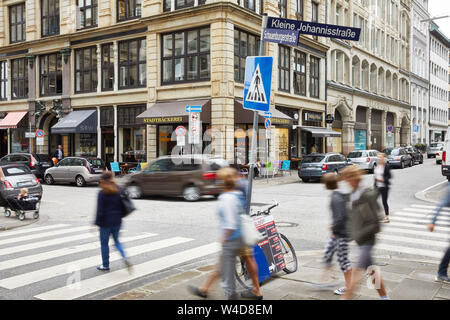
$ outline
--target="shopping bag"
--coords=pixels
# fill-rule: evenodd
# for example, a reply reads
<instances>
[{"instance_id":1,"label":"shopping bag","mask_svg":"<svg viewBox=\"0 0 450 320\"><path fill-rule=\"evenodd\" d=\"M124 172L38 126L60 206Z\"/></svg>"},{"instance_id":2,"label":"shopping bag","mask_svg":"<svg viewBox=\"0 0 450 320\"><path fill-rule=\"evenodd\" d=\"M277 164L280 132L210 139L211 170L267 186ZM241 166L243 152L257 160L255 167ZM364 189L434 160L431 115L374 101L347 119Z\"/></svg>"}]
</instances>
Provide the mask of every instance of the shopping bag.
<instances>
[{"instance_id":1,"label":"shopping bag","mask_svg":"<svg viewBox=\"0 0 450 320\"><path fill-rule=\"evenodd\" d=\"M243 241L246 246L252 246L263 240L263 236L261 234L256 228L254 224L253 220L249 215L243 214L240 216L241 220L241 229Z\"/></svg>"}]
</instances>

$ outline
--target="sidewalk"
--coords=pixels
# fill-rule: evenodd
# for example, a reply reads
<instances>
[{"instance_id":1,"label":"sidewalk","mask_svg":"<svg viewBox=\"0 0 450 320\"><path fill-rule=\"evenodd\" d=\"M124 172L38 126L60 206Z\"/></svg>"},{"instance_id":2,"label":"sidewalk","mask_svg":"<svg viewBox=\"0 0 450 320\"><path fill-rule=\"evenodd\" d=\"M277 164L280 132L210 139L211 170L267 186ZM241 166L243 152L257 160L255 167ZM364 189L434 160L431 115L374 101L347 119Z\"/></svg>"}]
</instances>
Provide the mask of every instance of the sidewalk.
<instances>
[{"instance_id":1,"label":"sidewalk","mask_svg":"<svg viewBox=\"0 0 450 320\"><path fill-rule=\"evenodd\" d=\"M12 212L10 217L5 217L4 214L4 210L0 210L0 232L25 226L32 224L39 221L45 221L49 219L45 216L40 215L39 219L33 219L33 217L32 213L27 213L25 219L26 220L21 221L16 217L14 212Z\"/></svg>"},{"instance_id":2,"label":"sidewalk","mask_svg":"<svg viewBox=\"0 0 450 320\"><path fill-rule=\"evenodd\" d=\"M392 300L450 300L450 284L446 284L434 282L434 278L437 270L437 264L425 261L410 260L388 256L375 256L375 263L379 266L387 288L388 294ZM337 300L342 298L333 294L333 290L325 291L319 291L311 284L319 282L322 274L321 251L297 252L299 264L298 270L292 274L286 274L282 272L278 275L264 282L261 287L265 300ZM108 300L195 300L202 299L190 294L187 290L187 284L198 286L202 284L213 267L209 265L195 268L156 282L150 283L146 285L109 298ZM376 291L367 287L366 278L362 278L354 300L368 300L379 299ZM336 288L343 285L343 276L336 261L332 270L332 282L336 284ZM216 283L209 295L208 299L226 299L219 283ZM353 263L356 257L351 256L351 260Z\"/></svg>"},{"instance_id":3,"label":"sidewalk","mask_svg":"<svg viewBox=\"0 0 450 320\"><path fill-rule=\"evenodd\" d=\"M432 203L437 204L439 204L444 197L445 195L446 188L448 184L447 180L446 180L441 183L437 185L432 186L415 194L415 198L416 198L423 201Z\"/></svg>"}]
</instances>

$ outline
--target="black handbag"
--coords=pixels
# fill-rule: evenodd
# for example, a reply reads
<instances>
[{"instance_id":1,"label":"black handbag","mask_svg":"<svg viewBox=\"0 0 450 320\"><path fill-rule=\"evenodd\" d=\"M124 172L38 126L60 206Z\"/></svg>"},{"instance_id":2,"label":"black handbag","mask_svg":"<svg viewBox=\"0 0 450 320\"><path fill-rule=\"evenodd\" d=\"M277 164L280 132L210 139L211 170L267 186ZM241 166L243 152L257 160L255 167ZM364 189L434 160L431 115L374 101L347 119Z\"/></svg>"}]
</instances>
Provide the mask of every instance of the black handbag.
<instances>
[{"instance_id":1,"label":"black handbag","mask_svg":"<svg viewBox=\"0 0 450 320\"><path fill-rule=\"evenodd\" d=\"M123 212L122 217L126 217L127 216L136 209L136 208L126 192L122 192L120 195L122 204L123 206Z\"/></svg>"}]
</instances>

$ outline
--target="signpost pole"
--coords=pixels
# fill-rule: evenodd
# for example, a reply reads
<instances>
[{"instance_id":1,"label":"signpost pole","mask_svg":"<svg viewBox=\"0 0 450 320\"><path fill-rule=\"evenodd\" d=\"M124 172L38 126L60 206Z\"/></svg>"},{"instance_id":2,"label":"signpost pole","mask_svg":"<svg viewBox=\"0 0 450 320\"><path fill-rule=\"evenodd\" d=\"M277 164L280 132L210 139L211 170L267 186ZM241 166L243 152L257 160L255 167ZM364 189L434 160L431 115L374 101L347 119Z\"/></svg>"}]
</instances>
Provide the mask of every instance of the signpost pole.
<instances>
[{"instance_id":1,"label":"signpost pole","mask_svg":"<svg viewBox=\"0 0 450 320\"><path fill-rule=\"evenodd\" d=\"M249 157L249 161L250 167L248 175L248 182L246 204L246 213L249 214L250 210L252 191L252 186L254 175L254 169L256 162L256 150L258 127L258 111L254 111L253 126L252 135L252 139ZM267 20L268 18L267 13L263 13L262 19L261 32L259 51L259 56L264 56L264 45L263 36L264 30L267 24Z\"/></svg>"}]
</instances>

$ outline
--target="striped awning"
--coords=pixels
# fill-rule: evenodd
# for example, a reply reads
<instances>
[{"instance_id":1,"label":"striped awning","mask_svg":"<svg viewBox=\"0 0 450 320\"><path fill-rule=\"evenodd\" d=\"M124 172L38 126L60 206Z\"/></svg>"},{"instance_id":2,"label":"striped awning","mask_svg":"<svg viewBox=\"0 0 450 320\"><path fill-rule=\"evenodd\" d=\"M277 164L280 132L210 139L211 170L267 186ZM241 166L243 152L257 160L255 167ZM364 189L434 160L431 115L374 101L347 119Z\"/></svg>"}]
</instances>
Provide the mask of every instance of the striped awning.
<instances>
[{"instance_id":1,"label":"striped awning","mask_svg":"<svg viewBox=\"0 0 450 320\"><path fill-rule=\"evenodd\" d=\"M20 112L8 112L8 113L5 118L2 119L0 123L0 129L15 128L17 128L18 125L28 112L29 111L24 111Z\"/></svg>"}]
</instances>

